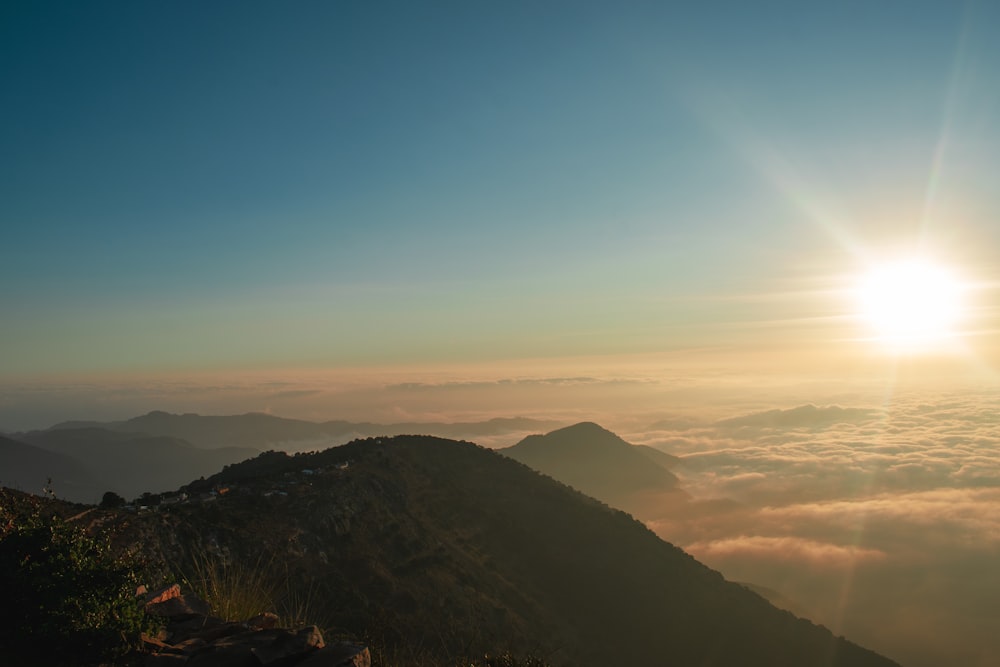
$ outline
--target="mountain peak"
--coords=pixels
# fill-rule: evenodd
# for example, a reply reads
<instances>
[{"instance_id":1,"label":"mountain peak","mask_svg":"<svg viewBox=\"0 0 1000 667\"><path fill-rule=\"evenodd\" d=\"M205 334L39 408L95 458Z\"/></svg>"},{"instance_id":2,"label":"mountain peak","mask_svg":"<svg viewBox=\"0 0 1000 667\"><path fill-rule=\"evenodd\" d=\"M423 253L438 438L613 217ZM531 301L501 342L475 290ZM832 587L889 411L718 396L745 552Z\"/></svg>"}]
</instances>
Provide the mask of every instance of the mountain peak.
<instances>
[{"instance_id":1,"label":"mountain peak","mask_svg":"<svg viewBox=\"0 0 1000 667\"><path fill-rule=\"evenodd\" d=\"M582 422L547 434L529 436L510 448L504 449L502 453L558 480L606 502L619 505L622 500L638 492L676 492L678 479L663 465L663 457L651 457L645 449L632 445L616 434L593 422Z\"/></svg>"},{"instance_id":2,"label":"mountain peak","mask_svg":"<svg viewBox=\"0 0 1000 667\"><path fill-rule=\"evenodd\" d=\"M174 414L166 411L160 410L152 410L145 414L138 417L133 418L130 421L146 418L163 418L175 416Z\"/></svg>"},{"instance_id":3,"label":"mountain peak","mask_svg":"<svg viewBox=\"0 0 1000 667\"><path fill-rule=\"evenodd\" d=\"M515 447L525 449L538 448L557 449L570 448L576 451L583 448L598 449L629 447L632 446L616 434L594 422L587 421L554 430L544 435L531 435L509 449L513 452Z\"/></svg>"},{"instance_id":4,"label":"mountain peak","mask_svg":"<svg viewBox=\"0 0 1000 667\"><path fill-rule=\"evenodd\" d=\"M609 435L621 439L616 434L594 422L590 421L584 421L563 428L552 431L549 435L560 433L579 435L586 434L598 434Z\"/></svg>"}]
</instances>

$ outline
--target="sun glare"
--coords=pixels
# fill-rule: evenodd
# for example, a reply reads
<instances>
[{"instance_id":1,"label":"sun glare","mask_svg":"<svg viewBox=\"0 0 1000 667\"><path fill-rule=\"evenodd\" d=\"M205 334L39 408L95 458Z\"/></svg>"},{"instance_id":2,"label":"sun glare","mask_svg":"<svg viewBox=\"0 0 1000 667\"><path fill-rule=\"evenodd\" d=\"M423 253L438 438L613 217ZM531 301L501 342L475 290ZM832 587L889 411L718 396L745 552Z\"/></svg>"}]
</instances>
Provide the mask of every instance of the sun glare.
<instances>
[{"instance_id":1,"label":"sun glare","mask_svg":"<svg viewBox=\"0 0 1000 667\"><path fill-rule=\"evenodd\" d=\"M909 259L882 264L874 267L860 279L857 288L858 312L871 329L876 340L895 352L922 352L940 348L956 335L956 327L963 313L963 285L951 272L936 264L920 259Z\"/></svg>"}]
</instances>

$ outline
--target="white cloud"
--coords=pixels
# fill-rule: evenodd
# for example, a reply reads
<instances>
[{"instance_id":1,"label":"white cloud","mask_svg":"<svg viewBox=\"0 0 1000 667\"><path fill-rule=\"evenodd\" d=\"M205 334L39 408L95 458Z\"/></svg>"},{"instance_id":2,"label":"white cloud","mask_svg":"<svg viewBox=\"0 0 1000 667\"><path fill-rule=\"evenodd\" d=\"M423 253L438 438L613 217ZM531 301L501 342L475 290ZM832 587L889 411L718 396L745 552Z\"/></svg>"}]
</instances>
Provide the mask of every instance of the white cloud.
<instances>
[{"instance_id":1,"label":"white cloud","mask_svg":"<svg viewBox=\"0 0 1000 667\"><path fill-rule=\"evenodd\" d=\"M665 423L646 441L683 458L676 472L695 501L685 506L635 508L637 515L648 517L651 528L731 578L770 587L812 612L814 619L911 667L957 664L981 666L1000 664L1000 639L994 629L1000 615L1000 433L996 426L1000 395L995 389L943 394L891 393L880 403L859 405L860 410L782 409L738 414L739 420L703 424ZM849 413L850 420L826 418Z\"/></svg>"},{"instance_id":2,"label":"white cloud","mask_svg":"<svg viewBox=\"0 0 1000 667\"><path fill-rule=\"evenodd\" d=\"M684 546L685 550L700 558L708 559L737 557L741 558L764 559L771 563L791 561L825 567L850 567L862 561L884 560L887 554L879 550L849 545L842 545L788 536L781 536L744 535L734 537L689 544Z\"/></svg>"}]
</instances>

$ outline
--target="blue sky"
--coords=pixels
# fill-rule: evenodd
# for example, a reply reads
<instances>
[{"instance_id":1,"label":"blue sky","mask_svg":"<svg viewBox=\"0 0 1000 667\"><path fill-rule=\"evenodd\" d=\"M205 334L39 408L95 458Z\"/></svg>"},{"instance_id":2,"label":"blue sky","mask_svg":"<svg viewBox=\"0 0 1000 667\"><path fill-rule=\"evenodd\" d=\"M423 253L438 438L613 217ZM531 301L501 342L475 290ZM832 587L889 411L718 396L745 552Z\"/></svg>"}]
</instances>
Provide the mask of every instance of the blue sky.
<instances>
[{"instance_id":1,"label":"blue sky","mask_svg":"<svg viewBox=\"0 0 1000 667\"><path fill-rule=\"evenodd\" d=\"M767 322L792 321L778 336L828 340L845 334L812 330L816 319L842 316L833 298L818 303L810 294L830 290L869 248L925 243L982 277L992 270L991 242L997 242L1000 87L1000 15L986 4L891 2L801 3L5 3L0 15L0 215L5 233L0 265L2 376L111 371L496 361L511 358L650 353L699 345L737 346L757 340Z\"/></svg>"}]
</instances>

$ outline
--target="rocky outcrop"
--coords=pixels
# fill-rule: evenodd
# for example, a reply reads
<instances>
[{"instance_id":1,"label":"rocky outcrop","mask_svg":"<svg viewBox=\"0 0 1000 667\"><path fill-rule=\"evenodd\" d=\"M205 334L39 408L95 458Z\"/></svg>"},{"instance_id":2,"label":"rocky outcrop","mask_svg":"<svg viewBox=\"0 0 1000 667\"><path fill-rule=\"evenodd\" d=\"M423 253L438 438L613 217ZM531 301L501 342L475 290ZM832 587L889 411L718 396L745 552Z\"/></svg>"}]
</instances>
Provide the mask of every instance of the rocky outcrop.
<instances>
[{"instance_id":1,"label":"rocky outcrop","mask_svg":"<svg viewBox=\"0 0 1000 667\"><path fill-rule=\"evenodd\" d=\"M148 655L144 663L146 667L188 666L197 667L370 667L371 661L368 647L346 642L327 645L318 627L310 626L295 629L276 627L278 618L273 614L265 613L243 622L227 621L211 615L208 604L194 595L183 594L176 583L149 596L145 606L147 614L163 621L164 627L156 637L143 635L143 643Z\"/></svg>"}]
</instances>

